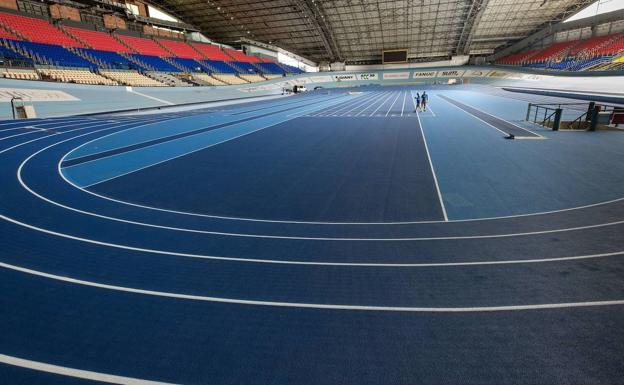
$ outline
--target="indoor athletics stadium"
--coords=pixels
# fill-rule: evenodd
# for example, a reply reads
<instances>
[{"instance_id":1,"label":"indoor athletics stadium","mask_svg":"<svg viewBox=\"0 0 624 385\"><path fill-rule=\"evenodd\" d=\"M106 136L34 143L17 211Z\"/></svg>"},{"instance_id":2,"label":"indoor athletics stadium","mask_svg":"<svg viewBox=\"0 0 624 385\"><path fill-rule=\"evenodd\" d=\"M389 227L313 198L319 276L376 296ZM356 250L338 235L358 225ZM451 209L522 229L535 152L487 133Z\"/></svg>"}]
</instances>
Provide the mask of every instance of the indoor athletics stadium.
<instances>
[{"instance_id":1,"label":"indoor athletics stadium","mask_svg":"<svg viewBox=\"0 0 624 385\"><path fill-rule=\"evenodd\" d=\"M0 0L0 385L155 384L260 385L502 385L507 384L624 385L624 0Z\"/></svg>"}]
</instances>

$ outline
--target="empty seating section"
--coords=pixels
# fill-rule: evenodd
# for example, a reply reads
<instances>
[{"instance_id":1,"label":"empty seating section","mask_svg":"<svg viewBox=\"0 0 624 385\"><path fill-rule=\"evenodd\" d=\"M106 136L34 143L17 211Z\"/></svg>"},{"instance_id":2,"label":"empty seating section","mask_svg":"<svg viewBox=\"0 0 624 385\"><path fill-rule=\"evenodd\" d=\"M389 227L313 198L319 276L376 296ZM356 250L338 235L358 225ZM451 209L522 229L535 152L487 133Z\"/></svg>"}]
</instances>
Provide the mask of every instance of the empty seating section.
<instances>
[{"instance_id":1,"label":"empty seating section","mask_svg":"<svg viewBox=\"0 0 624 385\"><path fill-rule=\"evenodd\" d=\"M573 71L611 69L618 67L611 65L613 59L619 55L624 53L624 34L611 34L609 35L592 37L584 40L580 40L556 43L552 44L544 49L527 51L509 55L498 60L497 64L518 65L527 66L525 67Z\"/></svg>"},{"instance_id":2,"label":"empty seating section","mask_svg":"<svg viewBox=\"0 0 624 385\"><path fill-rule=\"evenodd\" d=\"M117 85L119 84L115 81L86 70L74 69L70 70L66 69L39 69L38 72L44 76L58 81L82 84L95 85Z\"/></svg>"},{"instance_id":3,"label":"empty seating section","mask_svg":"<svg viewBox=\"0 0 624 385\"><path fill-rule=\"evenodd\" d=\"M95 64L94 64L79 56L60 46L56 45L19 41L11 41L11 44L13 44L23 51L37 63L40 64L52 65L64 67L72 67L95 68Z\"/></svg>"},{"instance_id":4,"label":"empty seating section","mask_svg":"<svg viewBox=\"0 0 624 385\"><path fill-rule=\"evenodd\" d=\"M17 69L5 68L1 70L0 75L2 77L11 79L30 80L40 80L39 74L35 70L23 69Z\"/></svg>"},{"instance_id":5,"label":"empty seating section","mask_svg":"<svg viewBox=\"0 0 624 385\"><path fill-rule=\"evenodd\" d=\"M535 62L541 62L553 60L564 56L571 47L576 44L575 40L570 42L565 42L555 43L550 45L537 53L530 58L530 61Z\"/></svg>"},{"instance_id":6,"label":"empty seating section","mask_svg":"<svg viewBox=\"0 0 624 385\"><path fill-rule=\"evenodd\" d=\"M257 67L265 74L277 74L281 75L286 73L285 70L276 64L271 62L258 62L260 63L255 63L256 67Z\"/></svg>"},{"instance_id":7,"label":"empty seating section","mask_svg":"<svg viewBox=\"0 0 624 385\"><path fill-rule=\"evenodd\" d=\"M247 81L240 78L236 75L230 74L212 74L213 77L227 84L245 84L249 83Z\"/></svg>"},{"instance_id":8,"label":"empty seating section","mask_svg":"<svg viewBox=\"0 0 624 385\"><path fill-rule=\"evenodd\" d=\"M115 52L103 51L92 49L78 49L88 56L101 63L103 68L114 69L129 69L136 68L139 66L126 58Z\"/></svg>"},{"instance_id":9,"label":"empty seating section","mask_svg":"<svg viewBox=\"0 0 624 385\"><path fill-rule=\"evenodd\" d=\"M228 84L215 78L214 77L207 74L193 74L193 79L198 82L204 84L204 85L215 86L227 85Z\"/></svg>"},{"instance_id":10,"label":"empty seating section","mask_svg":"<svg viewBox=\"0 0 624 385\"><path fill-rule=\"evenodd\" d=\"M170 58L170 60L174 62L177 66L184 68L185 72L201 72L210 71L210 68L203 64L193 59L185 58L181 58Z\"/></svg>"},{"instance_id":11,"label":"empty seating section","mask_svg":"<svg viewBox=\"0 0 624 385\"><path fill-rule=\"evenodd\" d=\"M190 43L193 47L204 55L207 59L215 61L231 61L234 59L229 56L216 45L200 43Z\"/></svg>"},{"instance_id":12,"label":"empty seating section","mask_svg":"<svg viewBox=\"0 0 624 385\"><path fill-rule=\"evenodd\" d=\"M13 59L29 63L33 63L31 59L12 50L6 47L0 45L0 57L4 58L5 59L13 60Z\"/></svg>"},{"instance_id":13,"label":"empty seating section","mask_svg":"<svg viewBox=\"0 0 624 385\"><path fill-rule=\"evenodd\" d=\"M165 84L136 72L132 71L100 71L100 74L108 78L116 81L123 85L134 86L157 86L162 87L167 85Z\"/></svg>"},{"instance_id":14,"label":"empty seating section","mask_svg":"<svg viewBox=\"0 0 624 385\"><path fill-rule=\"evenodd\" d=\"M177 41L165 39L156 39L158 42L170 51L175 54L175 56L179 58L200 59L204 59L204 56L197 51L191 46L187 43L183 41Z\"/></svg>"},{"instance_id":15,"label":"empty seating section","mask_svg":"<svg viewBox=\"0 0 624 385\"><path fill-rule=\"evenodd\" d=\"M99 27L88 29L60 24L55 26L49 19L0 12L0 56L6 65L19 68L36 65L37 69L4 70L0 76L17 79L42 79L86 84L148 86L179 86L202 85L219 86L233 84L244 84L278 78L290 74L303 72L297 68L281 64L269 59L247 55L243 52L211 44L163 38L148 38L104 31ZM183 72L192 73L188 78L178 77ZM613 49L619 49L617 44Z\"/></svg>"},{"instance_id":16,"label":"empty seating section","mask_svg":"<svg viewBox=\"0 0 624 385\"><path fill-rule=\"evenodd\" d=\"M46 20L5 13L0 13L0 22L5 28L22 36L33 42L61 45L68 47L82 47L82 44L72 38L51 24Z\"/></svg>"},{"instance_id":17,"label":"empty seating section","mask_svg":"<svg viewBox=\"0 0 624 385\"><path fill-rule=\"evenodd\" d=\"M236 69L240 69L239 73L252 74L259 72L259 69L249 62L241 62L235 61L237 62L232 62L232 64Z\"/></svg>"},{"instance_id":18,"label":"empty seating section","mask_svg":"<svg viewBox=\"0 0 624 385\"><path fill-rule=\"evenodd\" d=\"M237 74L238 72L237 70L233 68L225 62L221 61L211 60L204 60L206 61L202 61L202 63L208 66L211 70L211 72L215 73L226 74Z\"/></svg>"},{"instance_id":19,"label":"empty seating section","mask_svg":"<svg viewBox=\"0 0 624 385\"><path fill-rule=\"evenodd\" d=\"M246 62L253 63L261 61L261 59L255 56L250 56L243 53L243 52L230 49L224 48L224 50L228 55L232 57L234 61L239 62Z\"/></svg>"},{"instance_id":20,"label":"empty seating section","mask_svg":"<svg viewBox=\"0 0 624 385\"><path fill-rule=\"evenodd\" d=\"M281 63L276 63L277 65L281 67L289 74L297 74L305 72L299 69L299 68L288 65Z\"/></svg>"},{"instance_id":21,"label":"empty seating section","mask_svg":"<svg viewBox=\"0 0 624 385\"><path fill-rule=\"evenodd\" d=\"M136 59L141 63L143 63L157 71L164 72L182 72L182 70L171 64L159 57L155 56L144 55L138 54L133 54L132 57Z\"/></svg>"},{"instance_id":22,"label":"empty seating section","mask_svg":"<svg viewBox=\"0 0 624 385\"><path fill-rule=\"evenodd\" d=\"M589 56L593 55L593 51L598 48L609 42L614 37L611 35L607 35L605 36L600 36L592 37L581 42L575 46L570 50L570 55L575 56Z\"/></svg>"},{"instance_id":23,"label":"empty seating section","mask_svg":"<svg viewBox=\"0 0 624 385\"><path fill-rule=\"evenodd\" d=\"M109 34L109 33L91 30L87 30L73 27L63 27L67 32L76 37L79 41L83 42L94 49L113 52L132 53L132 50L121 43Z\"/></svg>"},{"instance_id":24,"label":"empty seating section","mask_svg":"<svg viewBox=\"0 0 624 385\"><path fill-rule=\"evenodd\" d=\"M540 51L538 50L531 50L524 52L518 53L506 56L498 61L499 64L508 64L519 65L523 64L530 58Z\"/></svg>"},{"instance_id":25,"label":"empty seating section","mask_svg":"<svg viewBox=\"0 0 624 385\"><path fill-rule=\"evenodd\" d=\"M602 56L616 55L624 50L624 35L621 35L614 38L610 43L603 47L601 47L596 50L596 54Z\"/></svg>"},{"instance_id":26,"label":"empty seating section","mask_svg":"<svg viewBox=\"0 0 624 385\"><path fill-rule=\"evenodd\" d=\"M184 81L170 74L162 72L146 72L147 76L160 82L172 86L184 87L191 86L191 84Z\"/></svg>"},{"instance_id":27,"label":"empty seating section","mask_svg":"<svg viewBox=\"0 0 624 385\"><path fill-rule=\"evenodd\" d=\"M122 35L116 35L119 39L142 55L159 56L167 57L172 55L160 46L153 40L145 38Z\"/></svg>"}]
</instances>

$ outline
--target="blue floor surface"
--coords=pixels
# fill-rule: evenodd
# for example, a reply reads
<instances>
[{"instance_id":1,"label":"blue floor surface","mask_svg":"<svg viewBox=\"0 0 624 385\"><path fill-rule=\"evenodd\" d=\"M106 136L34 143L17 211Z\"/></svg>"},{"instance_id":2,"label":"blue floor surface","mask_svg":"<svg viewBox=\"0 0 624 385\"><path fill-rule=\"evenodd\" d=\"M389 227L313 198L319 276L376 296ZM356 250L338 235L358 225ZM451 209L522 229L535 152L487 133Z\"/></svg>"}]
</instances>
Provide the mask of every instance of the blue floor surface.
<instances>
[{"instance_id":1,"label":"blue floor surface","mask_svg":"<svg viewBox=\"0 0 624 385\"><path fill-rule=\"evenodd\" d=\"M558 383L617 384L623 379L624 265L624 159L622 131L554 132L535 127L542 139L505 141L501 132L449 100L492 113L494 125L522 120L528 98L481 86L437 86L426 88L431 100L428 111L414 111L414 87L379 87L321 92L222 108L162 114L0 122L0 290L6 294L0 297L0 384L24 384L175 383L190 384L513 384Z\"/></svg>"}]
</instances>

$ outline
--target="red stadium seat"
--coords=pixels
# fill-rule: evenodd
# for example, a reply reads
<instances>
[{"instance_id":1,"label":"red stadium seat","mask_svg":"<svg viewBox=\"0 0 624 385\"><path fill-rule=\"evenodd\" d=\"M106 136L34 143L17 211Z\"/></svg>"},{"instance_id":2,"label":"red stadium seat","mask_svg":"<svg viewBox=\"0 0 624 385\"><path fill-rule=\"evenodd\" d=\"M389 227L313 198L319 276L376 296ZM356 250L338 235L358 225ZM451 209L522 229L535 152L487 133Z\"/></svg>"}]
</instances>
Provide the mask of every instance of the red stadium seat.
<instances>
[{"instance_id":1,"label":"red stadium seat","mask_svg":"<svg viewBox=\"0 0 624 385\"><path fill-rule=\"evenodd\" d=\"M143 55L156 56L168 57L173 56L153 40L145 38L135 37L123 35L115 35L139 53Z\"/></svg>"},{"instance_id":2,"label":"red stadium seat","mask_svg":"<svg viewBox=\"0 0 624 385\"><path fill-rule=\"evenodd\" d=\"M200 43L190 43L192 46L206 56L206 58L210 60L223 61L231 61L234 59L229 56L216 45Z\"/></svg>"},{"instance_id":3,"label":"red stadium seat","mask_svg":"<svg viewBox=\"0 0 624 385\"><path fill-rule=\"evenodd\" d=\"M176 57L194 59L207 59L197 51L189 44L183 41L179 41L164 39L156 39L160 44L176 55Z\"/></svg>"},{"instance_id":4,"label":"red stadium seat","mask_svg":"<svg viewBox=\"0 0 624 385\"><path fill-rule=\"evenodd\" d=\"M118 41L108 33L71 27L62 27L68 32L79 40L87 44L92 48L105 51L128 53L133 53L133 51Z\"/></svg>"},{"instance_id":5,"label":"red stadium seat","mask_svg":"<svg viewBox=\"0 0 624 385\"><path fill-rule=\"evenodd\" d=\"M0 21L9 31L14 31L23 36L30 41L40 43L61 45L68 47L83 47L83 44L75 40L51 24L46 20L5 13L0 13Z\"/></svg>"}]
</instances>

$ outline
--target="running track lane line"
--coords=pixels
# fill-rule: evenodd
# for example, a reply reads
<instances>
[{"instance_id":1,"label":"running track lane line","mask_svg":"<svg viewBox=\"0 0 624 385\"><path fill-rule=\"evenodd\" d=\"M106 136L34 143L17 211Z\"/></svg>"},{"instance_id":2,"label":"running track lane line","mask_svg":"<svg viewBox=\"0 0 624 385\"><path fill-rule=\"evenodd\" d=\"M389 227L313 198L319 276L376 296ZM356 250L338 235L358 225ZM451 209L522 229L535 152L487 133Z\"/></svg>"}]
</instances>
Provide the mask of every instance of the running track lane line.
<instances>
[{"instance_id":1,"label":"running track lane line","mask_svg":"<svg viewBox=\"0 0 624 385\"><path fill-rule=\"evenodd\" d=\"M448 217L439 185L437 177L432 161L428 147L426 137L423 130L422 125L420 118L420 115L417 110L416 112L418 124L420 130L430 167L433 177L438 197L440 205L443 215L445 223L449 221Z\"/></svg>"},{"instance_id":2,"label":"running track lane line","mask_svg":"<svg viewBox=\"0 0 624 385\"><path fill-rule=\"evenodd\" d=\"M367 114L361 115L370 108L375 106L376 102L379 101L383 104L386 101L392 96L392 92L390 91L385 91L379 95L379 98L371 103L370 105L363 109L358 112L355 116L356 117L362 116L363 117L370 117L373 115L365 115Z\"/></svg>"},{"instance_id":3,"label":"running track lane line","mask_svg":"<svg viewBox=\"0 0 624 385\"><path fill-rule=\"evenodd\" d=\"M346 116L351 117L352 115L350 114L352 111L357 109L365 105L371 101L372 100L374 100L382 94L376 93L375 93L372 98L369 98L369 100L366 100L360 103L359 103L352 108L345 112L340 113L339 116L344 117ZM354 115L357 116L357 115L358 114Z\"/></svg>"},{"instance_id":4,"label":"running track lane line","mask_svg":"<svg viewBox=\"0 0 624 385\"><path fill-rule=\"evenodd\" d=\"M328 310L395 312L430 313L465 313L488 312L500 312L553 309L587 307L624 305L624 300L587 301L581 302L553 303L521 305L513 305L470 307L409 307L354 305L267 301L205 296L142 289L106 284L47 273L8 264L0 262L0 268L48 279L72 284L122 292L168 298L206 302L242 305Z\"/></svg>"},{"instance_id":5,"label":"running track lane line","mask_svg":"<svg viewBox=\"0 0 624 385\"><path fill-rule=\"evenodd\" d=\"M46 229L31 225L0 214L0 219L4 220L8 222L28 229L63 238L97 245L126 250L162 255L201 259L240 262L295 265L333 266L368 267L436 267L459 266L496 265L534 263L557 262L575 260L595 259L623 255L624 251L576 256L560 257L537 259L464 262L416 263L375 263L353 262L318 262L287 260L275 260L261 259L217 256L194 254L137 247L106 242L75 236ZM164 227L154 225L144 224L148 227ZM111 219L123 222L130 222L113 218ZM94 216L107 218L106 217L95 214ZM344 239L328 239L331 240L346 240ZM368 239L354 239L366 241ZM76 209L71 209L75 211L81 211Z\"/></svg>"},{"instance_id":6,"label":"running track lane line","mask_svg":"<svg viewBox=\"0 0 624 385\"><path fill-rule=\"evenodd\" d=\"M506 120L483 111L479 109L453 99L444 95L436 95L440 98L467 114L479 120L489 126L506 135L513 134L516 139L546 139L545 137L534 132L514 124ZM521 131L531 134L529 135L518 135L511 132L507 132L482 118L483 117L478 116L478 113L486 115L506 125L513 126L516 131ZM471 110L475 110L477 113Z\"/></svg>"},{"instance_id":7,"label":"running track lane line","mask_svg":"<svg viewBox=\"0 0 624 385\"><path fill-rule=\"evenodd\" d=\"M110 157L136 151L157 145L213 131L231 126L264 118L304 107L305 105L292 107L258 115L250 116L236 120L234 120L202 127L156 138L137 142L133 144L124 146L117 147L107 150L93 153L72 158L64 161L62 168L70 168L76 166L82 165ZM90 143L93 143L93 140L78 147L68 154L68 155ZM326 101L320 101L315 104L326 103ZM286 115L290 117L296 114Z\"/></svg>"},{"instance_id":8,"label":"running track lane line","mask_svg":"<svg viewBox=\"0 0 624 385\"><path fill-rule=\"evenodd\" d=\"M21 175L23 168L28 161L40 153L50 148L62 143L92 133L87 133L52 144L32 154L21 163L16 173L19 182L23 188L36 197L49 203L68 210L104 219L143 226L178 231L216 235L239 237L278 239L307 240L324 241L423 241L446 240L469 239L502 238L521 236L537 235L582 230L623 224L624 220L620 221L569 228L518 233L462 236L425 237L403 238L361 238L319 237L288 236L232 233L198 230L165 226L133 221L112 217L73 208L51 200L36 193L24 182ZM8 221L28 227L29 225L18 221L11 218L0 215L0 219L4 219ZM62 177L63 175L59 167L60 161L57 165L57 170ZM44 231L50 231L32 226L33 229ZM79 240L92 241L81 238L75 238ZM60 233L50 232L52 234L58 234ZM126 247L121 245L116 246Z\"/></svg>"},{"instance_id":9,"label":"running track lane line","mask_svg":"<svg viewBox=\"0 0 624 385\"><path fill-rule=\"evenodd\" d=\"M339 116L343 110L347 109L355 105L359 105L364 103L367 101L374 100L378 92L373 92L369 94L365 94L355 95L355 99L348 100L335 106L331 106L323 110L317 111L319 112L311 116L330 116L335 117Z\"/></svg>"},{"instance_id":10,"label":"running track lane line","mask_svg":"<svg viewBox=\"0 0 624 385\"><path fill-rule=\"evenodd\" d=\"M157 101L161 103L173 106L175 103L162 99L148 95L142 93L134 90L132 87L129 92L129 93L133 93L137 95Z\"/></svg>"},{"instance_id":11,"label":"running track lane line","mask_svg":"<svg viewBox=\"0 0 624 385\"><path fill-rule=\"evenodd\" d=\"M66 367L35 361L25 359L7 355L0 354L0 363L32 370L70 377L115 384L130 385L174 385L167 383L120 376Z\"/></svg>"},{"instance_id":12,"label":"running track lane line","mask_svg":"<svg viewBox=\"0 0 624 385\"><path fill-rule=\"evenodd\" d=\"M304 240L325 241L425 241L446 240L469 239L502 238L546 234L582 230L623 224L624 220L620 221L569 228L518 233L462 236L425 237L403 238L361 238L319 237L288 236L253 234L230 233L190 229L173 227L133 221L103 215L73 208L51 200L42 196L31 189L22 179L22 170L26 163L35 156L48 149L62 143L92 133L88 133L66 139L43 148L32 154L21 163L16 173L19 182L23 188L36 197L49 203L65 209L100 218L125 223L143 226L176 231L226 236L255 238L278 239ZM76 237L69 235L38 228L18 221L0 214L0 219L4 219L10 222L37 230L88 242L92 241L98 243L97 241ZM114 247L118 246L123 248L128 246L109 244ZM57 170L61 176L63 176L58 165ZM196 255L189 255L191 256L200 257ZM151 253L155 250L149 250Z\"/></svg>"},{"instance_id":13,"label":"running track lane line","mask_svg":"<svg viewBox=\"0 0 624 385\"><path fill-rule=\"evenodd\" d=\"M82 188L87 189L93 186L131 174L142 170L151 167L197 152L202 151L208 148L233 140L258 132L289 121L302 116L301 114L305 111L305 109L289 115L285 115L281 121L264 126L256 129L212 144L175 156L128 171L122 173L87 185L82 186ZM326 105L335 100L335 98L328 101L320 102L316 103L314 108L321 108ZM295 107L274 113L268 114L268 116L277 115L282 112L296 110L304 106ZM139 150L137 149L118 154L120 155ZM235 125L247 123L247 121L235 123ZM261 117L250 119L248 121L261 119ZM219 129L227 129L229 125L221 128ZM100 159L105 159L110 157L105 157Z\"/></svg>"},{"instance_id":14,"label":"running track lane line","mask_svg":"<svg viewBox=\"0 0 624 385\"><path fill-rule=\"evenodd\" d=\"M388 117L388 115L392 109L396 102L399 98L401 94L401 92L399 91L396 97L390 106L388 110L385 115L385 117Z\"/></svg>"},{"instance_id":15,"label":"running track lane line","mask_svg":"<svg viewBox=\"0 0 624 385\"><path fill-rule=\"evenodd\" d=\"M379 105L369 116L369 117L373 117L378 110L388 101L392 98L393 94L391 91L387 98L384 99Z\"/></svg>"}]
</instances>

